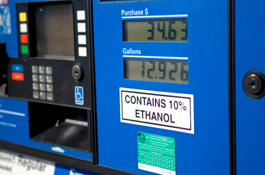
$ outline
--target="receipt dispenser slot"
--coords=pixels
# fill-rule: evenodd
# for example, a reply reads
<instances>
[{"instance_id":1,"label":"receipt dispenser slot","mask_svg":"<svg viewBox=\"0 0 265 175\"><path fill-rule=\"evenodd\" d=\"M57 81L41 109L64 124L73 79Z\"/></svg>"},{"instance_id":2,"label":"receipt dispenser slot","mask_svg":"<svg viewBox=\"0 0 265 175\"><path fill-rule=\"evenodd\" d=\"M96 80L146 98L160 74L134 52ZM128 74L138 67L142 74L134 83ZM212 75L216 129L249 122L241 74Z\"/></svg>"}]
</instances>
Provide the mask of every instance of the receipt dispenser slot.
<instances>
[{"instance_id":1,"label":"receipt dispenser slot","mask_svg":"<svg viewBox=\"0 0 265 175\"><path fill-rule=\"evenodd\" d=\"M90 116L89 111L82 109L78 109L53 105L37 103L29 103L29 114L30 134L30 138L33 140L55 145L67 147L69 148L87 152L91 152L91 131L90 126L91 120Z\"/></svg>"}]
</instances>

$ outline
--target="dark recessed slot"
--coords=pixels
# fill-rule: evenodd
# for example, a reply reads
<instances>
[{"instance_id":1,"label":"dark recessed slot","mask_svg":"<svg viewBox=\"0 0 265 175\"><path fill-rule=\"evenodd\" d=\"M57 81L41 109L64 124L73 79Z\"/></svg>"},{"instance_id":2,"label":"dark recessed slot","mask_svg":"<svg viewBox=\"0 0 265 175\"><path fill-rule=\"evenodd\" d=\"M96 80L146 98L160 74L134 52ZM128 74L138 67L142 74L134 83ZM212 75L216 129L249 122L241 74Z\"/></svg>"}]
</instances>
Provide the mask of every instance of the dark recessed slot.
<instances>
[{"instance_id":1,"label":"dark recessed slot","mask_svg":"<svg viewBox=\"0 0 265 175\"><path fill-rule=\"evenodd\" d=\"M6 50L6 43L0 42L0 96L6 96L7 94L7 76L8 60L8 56Z\"/></svg>"},{"instance_id":2,"label":"dark recessed slot","mask_svg":"<svg viewBox=\"0 0 265 175\"><path fill-rule=\"evenodd\" d=\"M55 145L69 148L87 152L91 152L91 137L90 118L89 116L90 112L89 110L58 106L46 104L36 103L29 103L29 110L30 138L33 140Z\"/></svg>"}]
</instances>

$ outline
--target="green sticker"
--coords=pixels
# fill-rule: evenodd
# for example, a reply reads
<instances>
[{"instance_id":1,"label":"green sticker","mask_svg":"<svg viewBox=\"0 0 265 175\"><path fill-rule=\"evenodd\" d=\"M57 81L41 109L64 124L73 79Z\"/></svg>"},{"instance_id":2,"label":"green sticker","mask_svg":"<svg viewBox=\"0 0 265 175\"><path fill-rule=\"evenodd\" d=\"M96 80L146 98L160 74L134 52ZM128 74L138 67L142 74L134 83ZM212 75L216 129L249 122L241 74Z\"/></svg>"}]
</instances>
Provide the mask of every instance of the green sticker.
<instances>
[{"instance_id":1,"label":"green sticker","mask_svg":"<svg viewBox=\"0 0 265 175\"><path fill-rule=\"evenodd\" d=\"M140 169L160 174L164 174L175 175L176 173L176 157L175 144L175 140L176 139L167 137L156 135L140 132L139 131L137 135L138 143L138 165L139 169Z\"/></svg>"}]
</instances>

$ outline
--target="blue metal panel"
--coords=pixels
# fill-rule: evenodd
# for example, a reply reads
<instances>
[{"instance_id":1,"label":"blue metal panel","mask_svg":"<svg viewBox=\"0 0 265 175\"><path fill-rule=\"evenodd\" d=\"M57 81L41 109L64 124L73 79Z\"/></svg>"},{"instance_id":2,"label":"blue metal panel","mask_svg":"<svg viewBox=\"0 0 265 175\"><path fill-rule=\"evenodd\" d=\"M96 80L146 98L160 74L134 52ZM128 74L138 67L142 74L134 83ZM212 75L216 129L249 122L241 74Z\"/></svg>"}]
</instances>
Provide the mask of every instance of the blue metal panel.
<instances>
[{"instance_id":1,"label":"blue metal panel","mask_svg":"<svg viewBox=\"0 0 265 175\"><path fill-rule=\"evenodd\" d=\"M243 79L246 73L251 70L258 70L264 74L265 74L265 55L264 51L265 45L264 41L265 39L265 13L264 8L265 2L262 0L251 1L251 3L246 0L238 0L236 3L236 76L236 126L237 172L238 175L260 174L265 174L265 168L263 164L265 157L265 137L264 139L265 131L264 123L265 119L264 115L265 109L265 98L257 99L252 99L245 94L242 85Z\"/></svg>"},{"instance_id":2,"label":"blue metal panel","mask_svg":"<svg viewBox=\"0 0 265 175\"><path fill-rule=\"evenodd\" d=\"M55 170L54 175L100 175L95 173L85 171L83 170L73 168L63 165L59 164L55 164Z\"/></svg>"},{"instance_id":3,"label":"blue metal panel","mask_svg":"<svg viewBox=\"0 0 265 175\"><path fill-rule=\"evenodd\" d=\"M121 3L106 3L93 0L94 22L95 60L96 78L98 135L99 155L99 164L101 165L123 170L139 174L154 174L138 169L137 150L137 132L139 131L176 138L176 174L181 175L207 174L225 175L229 175L229 144L228 111L228 6L227 1L213 1L209 0L201 1L191 0L187 1L183 0L177 1L173 0L161 1L133 2ZM120 123L119 87L177 93L194 94L194 99L195 135L129 124ZM189 40L187 43L143 42L123 42L121 10L144 10L149 8L149 15L165 15L188 14L188 32ZM125 80L123 76L123 63L122 48L129 48L141 50L142 55L153 55L168 56L189 57L189 84L187 85L168 83L150 82L130 80Z\"/></svg>"},{"instance_id":4,"label":"blue metal panel","mask_svg":"<svg viewBox=\"0 0 265 175\"><path fill-rule=\"evenodd\" d=\"M8 99L0 98L0 123L1 127L0 138L2 140L14 142L19 143L24 143L27 138L29 138L29 130L24 128L29 128L28 119L28 103L23 101L17 101Z\"/></svg>"}]
</instances>

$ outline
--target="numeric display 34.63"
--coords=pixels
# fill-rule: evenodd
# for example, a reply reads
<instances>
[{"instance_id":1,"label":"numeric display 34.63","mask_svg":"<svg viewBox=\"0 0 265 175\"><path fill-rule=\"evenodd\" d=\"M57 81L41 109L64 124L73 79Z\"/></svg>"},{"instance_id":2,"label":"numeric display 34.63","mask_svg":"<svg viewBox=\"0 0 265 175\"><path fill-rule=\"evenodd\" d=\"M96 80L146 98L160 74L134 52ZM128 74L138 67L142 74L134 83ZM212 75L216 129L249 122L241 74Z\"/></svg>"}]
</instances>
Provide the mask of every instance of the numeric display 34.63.
<instances>
[{"instance_id":1,"label":"numeric display 34.63","mask_svg":"<svg viewBox=\"0 0 265 175\"><path fill-rule=\"evenodd\" d=\"M135 41L162 42L187 42L188 40L188 30L187 19L160 19L158 20L131 20L123 21L123 40L126 41Z\"/></svg>"}]
</instances>

